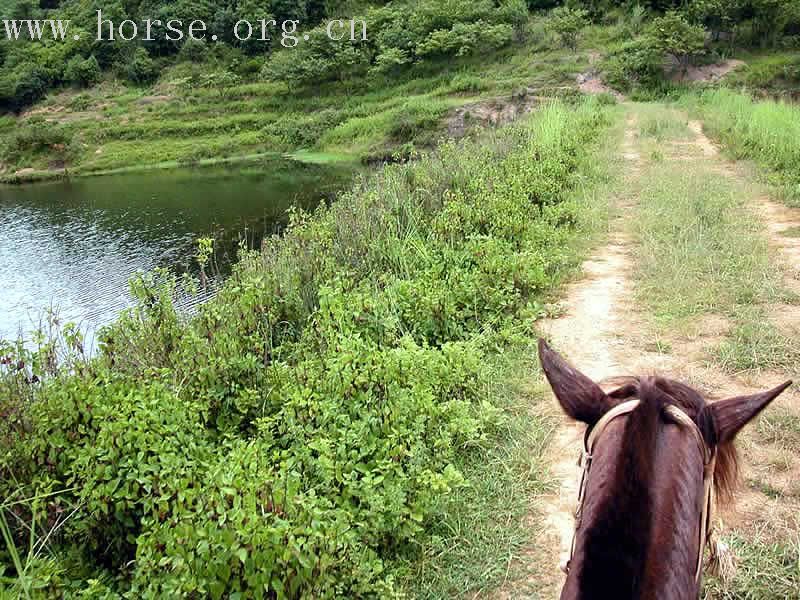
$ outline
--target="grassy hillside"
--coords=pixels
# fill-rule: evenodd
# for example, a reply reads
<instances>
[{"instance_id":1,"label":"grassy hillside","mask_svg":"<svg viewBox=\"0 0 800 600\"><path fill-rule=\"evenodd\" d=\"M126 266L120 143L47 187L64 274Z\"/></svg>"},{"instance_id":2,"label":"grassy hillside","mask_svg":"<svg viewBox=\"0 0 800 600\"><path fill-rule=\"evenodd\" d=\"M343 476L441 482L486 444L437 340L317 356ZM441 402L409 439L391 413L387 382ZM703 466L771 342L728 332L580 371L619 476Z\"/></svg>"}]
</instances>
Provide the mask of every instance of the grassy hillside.
<instances>
[{"instance_id":1,"label":"grassy hillside","mask_svg":"<svg viewBox=\"0 0 800 600\"><path fill-rule=\"evenodd\" d=\"M273 152L293 152L301 149L365 160L390 158L395 151L407 156L415 150L432 146L446 131L446 117L453 108L498 95L508 97L519 89L531 88L531 93L549 95L560 93L559 87L574 85L575 74L589 65L586 52L573 55L557 51L541 52L526 46L491 55L487 60L463 60L446 69L432 65L416 69L401 77L372 82L363 89L339 84L326 84L307 92L290 92L281 84L267 82L238 85L223 89L197 88L175 83L188 76L189 66L180 65L167 72L158 84L148 89L128 88L112 80L85 92L65 91L54 95L19 118L7 117L0 121L0 135L8 145L4 156L8 172L26 167L40 170L61 169L58 152L49 145L24 144L23 136L35 136L36 129L55 128L69 142L61 151L71 174L88 173L124 167L153 165L167 161L189 164L199 160Z\"/></svg>"},{"instance_id":2,"label":"grassy hillside","mask_svg":"<svg viewBox=\"0 0 800 600\"><path fill-rule=\"evenodd\" d=\"M533 96L550 97L574 93L576 75L588 69L597 37L609 35L603 28L593 28L584 33L580 50L559 49L542 25L533 22L525 41L483 56L420 64L395 75L375 75L362 81L322 83L310 89L291 89L282 83L265 81L224 85L197 85L204 71L225 68L221 62L199 65L180 63L167 69L151 87L132 87L113 77L86 91L67 89L53 94L19 116L0 116L0 140L4 145L2 172L8 180L21 169L23 179L62 175L65 165L70 175L95 173L122 168L147 168L270 153L298 153L302 159L344 159L368 161L403 158L433 145L448 132L448 122L456 107L478 105L474 119L465 118L467 126L490 124L492 113L480 109L480 102L499 97L502 104L533 105Z\"/></svg>"}]
</instances>

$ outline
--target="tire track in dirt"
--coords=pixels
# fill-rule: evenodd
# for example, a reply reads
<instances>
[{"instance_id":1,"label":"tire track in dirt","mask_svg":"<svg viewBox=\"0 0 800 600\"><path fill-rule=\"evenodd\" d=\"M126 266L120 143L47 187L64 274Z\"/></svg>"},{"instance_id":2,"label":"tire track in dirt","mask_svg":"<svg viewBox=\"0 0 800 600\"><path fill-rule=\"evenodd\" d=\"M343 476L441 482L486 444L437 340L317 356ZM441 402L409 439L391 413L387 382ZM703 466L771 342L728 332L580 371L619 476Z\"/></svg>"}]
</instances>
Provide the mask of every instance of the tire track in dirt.
<instances>
[{"instance_id":1,"label":"tire track in dirt","mask_svg":"<svg viewBox=\"0 0 800 600\"><path fill-rule=\"evenodd\" d=\"M787 417L800 420L800 386L798 380L799 364L793 369L773 369L754 373L724 374L706 364L700 379L715 391L723 391L722 396L754 393L793 376L796 383L772 404L757 423L752 423L736 440L743 460L742 483L737 494L735 504L722 510L723 534L738 534L746 538L769 542L787 540L800 544L800 456L775 443L775 420ZM762 222L783 287L789 292L800 297L800 210L776 203L767 193L760 193L750 208L754 217ZM717 172L745 183L754 176L749 169L722 156L716 144L706 136L700 122L692 120L689 124L705 156L711 157L719 166ZM765 306L767 316L781 334L795 340L800 336L800 302L789 303L778 299ZM695 355L695 362L703 360Z\"/></svg>"},{"instance_id":2,"label":"tire track in dirt","mask_svg":"<svg viewBox=\"0 0 800 600\"><path fill-rule=\"evenodd\" d=\"M677 353L652 351L653 330L649 315L635 303L632 276L635 247L627 232L636 207L636 201L650 170L659 167L643 157L645 147L638 136L636 116L629 117L620 153L625 162L625 177L611 203L618 209L618 217L612 222L608 243L583 264L583 278L566 287L562 317L542 321L540 330L571 363L597 381L621 375L657 373L689 383L705 393L720 397L753 393L787 378L787 373L727 374L709 359L708 350L723 340L733 326L726 316L709 314L696 318L690 333L672 334L667 340ZM558 598L564 579L560 567L568 557L573 532L579 477L578 459L585 427L568 420L560 411L555 399L550 393L542 410L557 417L559 423L544 458L551 467L554 491L537 501L531 527L538 527L535 543L514 560L524 564L520 575L489 595L493 598ZM800 511L800 483L796 499L787 503L767 496L763 491L741 486L735 506L722 512L726 527L723 532L752 532L754 528L770 528L791 533L791 513ZM800 294L800 210L787 209L762 196L754 211L763 221L775 254L781 259L785 287ZM723 158L714 144L704 135L701 122L687 122L694 139L667 145L664 150L666 161L691 161L710 176L743 177L737 164ZM766 476L758 465L775 463L753 424L738 440L744 455L743 481ZM800 324L800 308L781 304L774 307L779 316L781 329ZM769 481L790 486L795 475L800 482L800 456ZM800 395L795 388L776 401L775 406L800 411Z\"/></svg>"},{"instance_id":3,"label":"tire track in dirt","mask_svg":"<svg viewBox=\"0 0 800 600\"><path fill-rule=\"evenodd\" d=\"M640 173L641 158L637 140L635 119L629 117L620 151L628 179L612 203L612 209L619 214L612 222L608 243L582 264L582 278L566 287L561 317L540 321L540 330L573 364L598 381L620 374L622 367L618 359L624 352L625 341L620 332L627 313L631 308L630 255L630 240L626 233L624 224L630 213ZM579 481L578 459L582 442L584 427L569 420L561 412L554 398L549 393L543 411L556 417L559 423L547 450L545 462L551 465L554 491L537 502L536 509L540 531L533 548L523 553L518 562L531 561L534 568L527 573L524 581L509 581L492 597L503 598L549 598L558 596L564 580L560 567L569 554L574 524L574 513Z\"/></svg>"}]
</instances>

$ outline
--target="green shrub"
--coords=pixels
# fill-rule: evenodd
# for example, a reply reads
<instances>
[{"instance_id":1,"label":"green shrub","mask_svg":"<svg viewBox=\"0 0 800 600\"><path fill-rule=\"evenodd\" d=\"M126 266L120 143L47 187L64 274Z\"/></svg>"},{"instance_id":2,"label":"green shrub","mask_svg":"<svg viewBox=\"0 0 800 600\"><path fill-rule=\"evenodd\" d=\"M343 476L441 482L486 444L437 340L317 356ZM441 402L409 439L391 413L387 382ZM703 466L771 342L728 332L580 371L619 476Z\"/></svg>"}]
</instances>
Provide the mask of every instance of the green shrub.
<instances>
[{"instance_id":1,"label":"green shrub","mask_svg":"<svg viewBox=\"0 0 800 600\"><path fill-rule=\"evenodd\" d=\"M138 85L145 85L150 83L156 79L158 75L155 63L146 50L141 47L137 47L133 53L129 61L122 65L123 70L127 79L131 82Z\"/></svg>"},{"instance_id":2,"label":"green shrub","mask_svg":"<svg viewBox=\"0 0 800 600\"><path fill-rule=\"evenodd\" d=\"M88 58L84 59L81 56L77 55L71 58L67 63L64 74L64 77L67 82L77 87L90 87L100 81L101 75L100 67L96 59L93 55Z\"/></svg>"},{"instance_id":3,"label":"green shrub","mask_svg":"<svg viewBox=\"0 0 800 600\"><path fill-rule=\"evenodd\" d=\"M663 79L662 55L657 51L647 39L640 39L625 44L617 51L608 56L603 62L601 67L604 81L609 84L612 88L623 91L629 91L637 87L650 88L657 86Z\"/></svg>"},{"instance_id":4,"label":"green shrub","mask_svg":"<svg viewBox=\"0 0 800 600\"><path fill-rule=\"evenodd\" d=\"M7 142L0 155L6 162L17 163L26 158L31 158L40 154L56 150L60 153L66 151L73 137L65 128L56 126L45 121L35 122L32 118L27 124L19 124L14 133L7 137Z\"/></svg>"},{"instance_id":5,"label":"green shrub","mask_svg":"<svg viewBox=\"0 0 800 600\"><path fill-rule=\"evenodd\" d=\"M587 11L582 9L576 9L565 6L561 6L553 10L549 18L549 26L557 35L561 42L562 46L573 50L577 48L578 40L580 32L589 24Z\"/></svg>"},{"instance_id":6,"label":"green shrub","mask_svg":"<svg viewBox=\"0 0 800 600\"><path fill-rule=\"evenodd\" d=\"M97 358L60 370L41 371L46 359L17 370L24 349L5 346L0 376L4 415L13 407L14 427L0 430L0 497L36 497L48 492L36 514L56 515L78 508L51 542L54 565L32 566L31 575L56 598L80 589L142 597L393 597L403 594L396 580L398 565L413 560L440 516L443 496L468 483L455 465L497 433L497 411L486 394L491 353L521 324L526 311L576 264L572 244L582 233L583 206L570 198L588 170L587 152L608 120L608 112L595 100L571 108L554 102L515 126L487 133L482 141L449 142L417 161L386 167L312 215L294 212L286 235L265 240L262 250L245 252L224 287L189 320L178 315L172 303L178 284L164 272L135 279L131 285L137 304L101 333ZM30 538L23 524L33 519L34 510L14 520L14 540L26 557ZM430 118L426 106L408 103L416 119Z\"/></svg>"},{"instance_id":7,"label":"green shrub","mask_svg":"<svg viewBox=\"0 0 800 600\"><path fill-rule=\"evenodd\" d=\"M680 13L672 11L654 20L649 27L646 36L646 42L653 50L672 57L681 69L686 70L692 59L703 52L705 47L705 33L702 27L690 24Z\"/></svg>"},{"instance_id":8,"label":"green shrub","mask_svg":"<svg viewBox=\"0 0 800 600\"><path fill-rule=\"evenodd\" d=\"M194 63L202 63L208 57L208 49L205 41L192 38L188 38L181 47L178 53L178 58L180 61Z\"/></svg>"}]
</instances>

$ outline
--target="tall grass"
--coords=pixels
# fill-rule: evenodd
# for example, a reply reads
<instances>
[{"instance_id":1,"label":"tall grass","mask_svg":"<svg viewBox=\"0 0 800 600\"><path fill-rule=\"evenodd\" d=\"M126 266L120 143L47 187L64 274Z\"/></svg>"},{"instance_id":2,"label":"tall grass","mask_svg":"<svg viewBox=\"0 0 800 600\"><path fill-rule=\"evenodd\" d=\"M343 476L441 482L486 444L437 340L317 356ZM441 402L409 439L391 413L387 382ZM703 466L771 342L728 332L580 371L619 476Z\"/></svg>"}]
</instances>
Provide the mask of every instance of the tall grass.
<instances>
[{"instance_id":1,"label":"tall grass","mask_svg":"<svg viewBox=\"0 0 800 600\"><path fill-rule=\"evenodd\" d=\"M725 89L707 91L698 96L697 106L710 135L723 143L735 157L753 160L766 169L770 181L779 185L789 203L800 207L800 106L770 100L756 101L746 95Z\"/></svg>"},{"instance_id":2,"label":"tall grass","mask_svg":"<svg viewBox=\"0 0 800 600\"><path fill-rule=\"evenodd\" d=\"M656 316L666 324L709 312L733 315L739 305L759 302L774 289L776 282L772 272L766 240L744 208L745 197L739 185L727 178L681 163L661 162L662 168L652 171L642 192L636 231L641 242L638 259L639 289L644 300L653 307Z\"/></svg>"}]
</instances>

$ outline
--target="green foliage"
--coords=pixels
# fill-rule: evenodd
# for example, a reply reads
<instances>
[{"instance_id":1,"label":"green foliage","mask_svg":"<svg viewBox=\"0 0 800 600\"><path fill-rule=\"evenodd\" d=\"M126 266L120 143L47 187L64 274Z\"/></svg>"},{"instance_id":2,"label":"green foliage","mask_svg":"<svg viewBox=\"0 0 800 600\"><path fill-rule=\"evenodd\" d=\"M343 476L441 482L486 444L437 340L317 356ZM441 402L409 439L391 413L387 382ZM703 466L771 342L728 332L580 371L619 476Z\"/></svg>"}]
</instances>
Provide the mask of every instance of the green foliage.
<instances>
[{"instance_id":1,"label":"green foliage","mask_svg":"<svg viewBox=\"0 0 800 600\"><path fill-rule=\"evenodd\" d=\"M366 72L369 66L369 56L365 42L350 42L348 38L340 41L332 39L327 35L326 27L321 26L306 33L310 38L293 48L289 48L273 55L264 68L263 75L269 79L286 83L291 87L304 86L331 81L340 81Z\"/></svg>"},{"instance_id":2,"label":"green foliage","mask_svg":"<svg viewBox=\"0 0 800 600\"><path fill-rule=\"evenodd\" d=\"M190 38L182 45L177 57L181 61L193 63L201 63L208 57L208 48L206 42L203 40L197 40L193 38Z\"/></svg>"},{"instance_id":3,"label":"green foliage","mask_svg":"<svg viewBox=\"0 0 800 600\"><path fill-rule=\"evenodd\" d=\"M125 75L129 81L137 85L145 85L154 81L158 74L155 63L144 48L137 47L129 61L125 64L124 69Z\"/></svg>"},{"instance_id":4,"label":"green foliage","mask_svg":"<svg viewBox=\"0 0 800 600\"><path fill-rule=\"evenodd\" d=\"M793 94L800 84L800 55L793 53L772 53L768 55L753 57L744 65L726 78L725 83L728 87L735 88L744 87L754 91L766 90L773 96Z\"/></svg>"},{"instance_id":5,"label":"green foliage","mask_svg":"<svg viewBox=\"0 0 800 600\"><path fill-rule=\"evenodd\" d=\"M733 31L735 24L741 20L747 4L747 0L695 0L687 5L686 12L692 22L703 26L711 31L715 38L718 38L720 33Z\"/></svg>"},{"instance_id":6,"label":"green foliage","mask_svg":"<svg viewBox=\"0 0 800 600\"><path fill-rule=\"evenodd\" d=\"M800 8L794 0L750 0L750 8L752 12L752 24L753 34L757 39L762 48L769 46L775 47L787 26L791 23L800 24Z\"/></svg>"},{"instance_id":7,"label":"green foliage","mask_svg":"<svg viewBox=\"0 0 800 600\"><path fill-rule=\"evenodd\" d=\"M43 120L30 122L25 126L16 128L14 132L8 137L5 147L0 150L0 156L6 161L13 163L47 152L61 154L65 151L71 142L72 137L65 128L56 126Z\"/></svg>"},{"instance_id":8,"label":"green foliage","mask_svg":"<svg viewBox=\"0 0 800 600\"><path fill-rule=\"evenodd\" d=\"M549 19L549 25L558 36L563 46L573 50L577 48L578 39L580 32L589 24L587 10L570 8L567 6L562 6L553 10Z\"/></svg>"},{"instance_id":9,"label":"green foliage","mask_svg":"<svg viewBox=\"0 0 800 600\"><path fill-rule=\"evenodd\" d=\"M60 367L49 358L18 368L19 361L30 356L23 346L4 345L0 367L0 409L15 416L0 438L0 496L30 497L57 491L40 508L51 516L76 508L51 541L54 566L25 566L27 577L56 598L94 585L93 593L124 593L133 597L392 597L403 593L396 576L398 565L414 560L445 505L442 500L468 482L456 465L497 433L498 411L485 392L490 375L487 363L513 329L539 314L536 301L575 264L571 245L582 236L584 211L570 196L585 180L588 149L608 120L608 110L593 100L573 108L549 104L525 122L493 133L483 140L444 144L437 153L404 165L389 166L313 215L294 213L287 234L266 241L262 251L245 252L230 279L192 320L178 316L171 301L180 286L163 271L132 281L137 304L102 332L98 357ZM27 554L29 513L13 520L14 546Z\"/></svg>"},{"instance_id":10,"label":"green foliage","mask_svg":"<svg viewBox=\"0 0 800 600\"><path fill-rule=\"evenodd\" d=\"M93 55L88 58L84 59L77 54L69 60L65 68L64 77L67 82L79 87L89 87L99 82L101 78L101 73L99 64Z\"/></svg>"},{"instance_id":11,"label":"green foliage","mask_svg":"<svg viewBox=\"0 0 800 600\"><path fill-rule=\"evenodd\" d=\"M410 5L400 2L394 2L367 12L362 21L369 23L369 41L361 41L360 30L356 27L356 41L351 41L348 35L340 41L329 39L325 27L321 26L305 33L310 37L296 47L275 53L264 67L263 75L269 79L286 83L291 87L301 87L326 81L343 80L358 77L369 71L374 74L393 74L407 65L455 56L460 57L497 49L509 45L527 20L527 8L521 0L505 0L497 6L489 0L470 1L460 0L444 3L434 0L423 0Z\"/></svg>"},{"instance_id":12,"label":"green foliage","mask_svg":"<svg viewBox=\"0 0 800 600\"><path fill-rule=\"evenodd\" d=\"M699 98L698 107L711 134L722 142L738 157L754 160L768 169L768 178L778 185L789 201L795 204L800 203L800 111L796 106L770 101L755 101L745 95L722 89L703 93Z\"/></svg>"},{"instance_id":13,"label":"green foliage","mask_svg":"<svg viewBox=\"0 0 800 600\"><path fill-rule=\"evenodd\" d=\"M605 58L602 64L603 78L612 88L627 92L637 87L654 88L663 78L662 55L653 46L648 39L639 39L623 45L620 49Z\"/></svg>"},{"instance_id":14,"label":"green foliage","mask_svg":"<svg viewBox=\"0 0 800 600\"><path fill-rule=\"evenodd\" d=\"M689 66L690 60L705 50L705 34L702 27L690 24L682 15L676 12L669 12L665 16L655 19L649 28L647 34L647 44L655 50L665 55L672 56L680 67L685 70Z\"/></svg>"}]
</instances>

